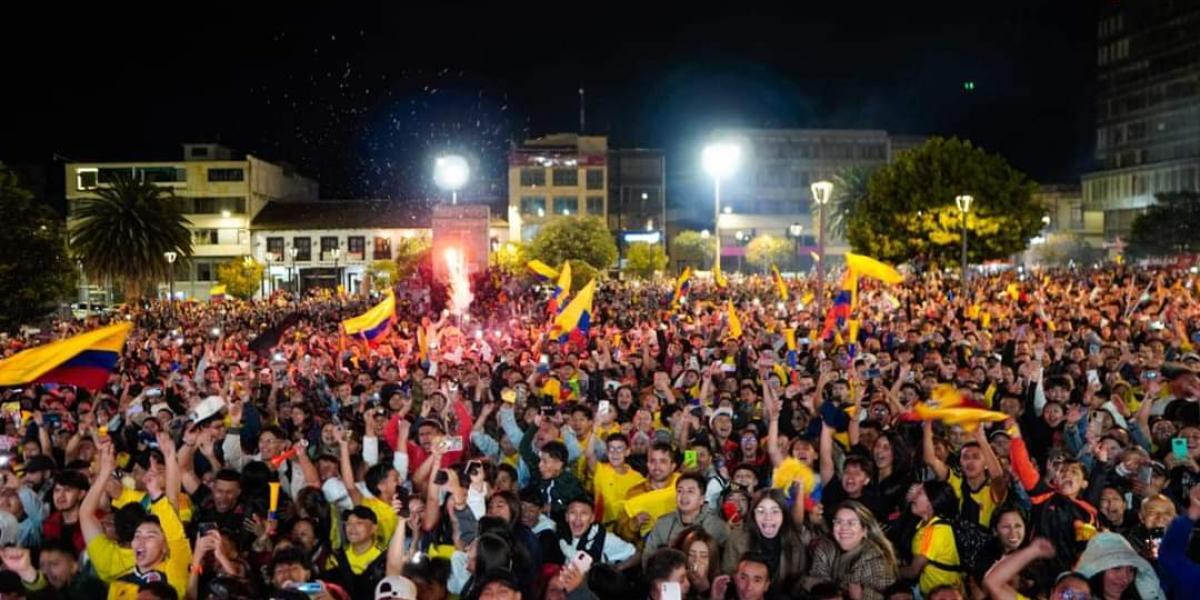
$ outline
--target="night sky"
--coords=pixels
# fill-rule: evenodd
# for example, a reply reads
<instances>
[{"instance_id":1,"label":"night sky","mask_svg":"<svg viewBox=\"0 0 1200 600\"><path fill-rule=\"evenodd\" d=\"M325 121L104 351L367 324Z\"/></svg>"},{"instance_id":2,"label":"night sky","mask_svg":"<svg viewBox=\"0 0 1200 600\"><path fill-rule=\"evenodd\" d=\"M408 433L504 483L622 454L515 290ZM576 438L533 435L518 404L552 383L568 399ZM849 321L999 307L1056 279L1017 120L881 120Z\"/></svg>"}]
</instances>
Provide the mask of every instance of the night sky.
<instances>
[{"instance_id":1,"label":"night sky","mask_svg":"<svg viewBox=\"0 0 1200 600\"><path fill-rule=\"evenodd\" d=\"M348 3L187 3L184 10L161 2L141 8L55 6L10 22L0 43L4 63L0 118L0 161L47 162L54 153L75 160L180 159L180 143L215 140L268 159L288 162L319 181L324 198L389 198L423 202L437 196L429 175L433 155L446 150L462 151L476 160L480 175L463 195L469 199L495 199L505 195L504 155L511 142L529 135L578 130L578 87L587 88L587 132L609 134L611 146L664 148L667 152L669 202L682 207L706 192L698 165L699 144L714 127L877 128L899 133L959 135L1006 156L1014 165L1044 183L1077 183L1079 174L1092 168L1095 4L1090 0L990 2L789 2L785 8L743 10L748 4L636 3L531 4L490 2L485 5L438 3L433 9L400 2L353 7Z\"/></svg>"}]
</instances>

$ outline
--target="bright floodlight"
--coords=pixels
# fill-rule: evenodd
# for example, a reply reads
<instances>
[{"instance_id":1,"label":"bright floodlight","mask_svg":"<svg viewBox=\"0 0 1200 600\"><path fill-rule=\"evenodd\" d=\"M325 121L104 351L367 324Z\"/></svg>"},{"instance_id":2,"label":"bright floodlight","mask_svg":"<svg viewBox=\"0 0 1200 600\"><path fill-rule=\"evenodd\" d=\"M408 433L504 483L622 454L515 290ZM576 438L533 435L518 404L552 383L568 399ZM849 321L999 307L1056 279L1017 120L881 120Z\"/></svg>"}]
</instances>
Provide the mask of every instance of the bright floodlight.
<instances>
[{"instance_id":1,"label":"bright floodlight","mask_svg":"<svg viewBox=\"0 0 1200 600\"><path fill-rule=\"evenodd\" d=\"M733 143L714 143L705 147L702 156L702 163L705 170L709 175L717 179L727 178L737 169L741 158L741 148Z\"/></svg>"},{"instance_id":2,"label":"bright floodlight","mask_svg":"<svg viewBox=\"0 0 1200 600\"><path fill-rule=\"evenodd\" d=\"M435 162L434 179L437 186L443 189L455 192L463 187L469 176L469 165L466 159L459 155L446 155L437 158Z\"/></svg>"}]
</instances>

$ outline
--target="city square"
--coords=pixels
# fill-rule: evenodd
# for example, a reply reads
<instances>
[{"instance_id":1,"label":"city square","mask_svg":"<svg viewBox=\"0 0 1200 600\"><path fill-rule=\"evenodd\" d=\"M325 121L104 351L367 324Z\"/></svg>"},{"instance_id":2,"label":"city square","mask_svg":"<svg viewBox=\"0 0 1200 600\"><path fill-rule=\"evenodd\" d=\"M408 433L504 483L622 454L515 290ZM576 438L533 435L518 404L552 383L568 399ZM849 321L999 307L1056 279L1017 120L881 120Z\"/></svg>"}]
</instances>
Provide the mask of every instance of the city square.
<instances>
[{"instance_id":1,"label":"city square","mask_svg":"<svg viewBox=\"0 0 1200 600\"><path fill-rule=\"evenodd\" d=\"M0 598L539 600L909 600L1141 600L1194 598L1200 574L1200 178L1200 1L1103 2L901 7L761 8L683 17L676 6L559 7L556 16L514 6L249 8L227 24L167 8L156 14L81 9L52 48L36 22L3 44L17 64L0 131L0 289ZM112 71L87 85L53 76L50 65L87 56ZM112 42L97 47L75 34L85 21L111 29ZM560 28L567 16L584 22L557 39L511 33Z\"/></svg>"}]
</instances>

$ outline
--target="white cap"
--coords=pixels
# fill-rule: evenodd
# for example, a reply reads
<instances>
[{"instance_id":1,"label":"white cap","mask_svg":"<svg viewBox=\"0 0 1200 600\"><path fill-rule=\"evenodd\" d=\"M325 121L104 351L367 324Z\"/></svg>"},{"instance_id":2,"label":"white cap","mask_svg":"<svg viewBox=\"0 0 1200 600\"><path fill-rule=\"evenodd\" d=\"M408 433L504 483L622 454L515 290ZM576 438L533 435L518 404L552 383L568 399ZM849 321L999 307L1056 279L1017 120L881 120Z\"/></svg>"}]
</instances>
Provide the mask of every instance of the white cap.
<instances>
[{"instance_id":1,"label":"white cap","mask_svg":"<svg viewBox=\"0 0 1200 600\"><path fill-rule=\"evenodd\" d=\"M225 407L225 401L219 396L213 395L206 398L195 406L190 413L191 420L195 423L205 420L219 413Z\"/></svg>"},{"instance_id":2,"label":"white cap","mask_svg":"<svg viewBox=\"0 0 1200 600\"><path fill-rule=\"evenodd\" d=\"M376 588L375 597L376 600L388 600L392 599L405 600L416 600L417 596L417 591L415 583L407 578L400 576L388 576L381 580Z\"/></svg>"},{"instance_id":3,"label":"white cap","mask_svg":"<svg viewBox=\"0 0 1200 600\"><path fill-rule=\"evenodd\" d=\"M731 408L726 407L722 407L714 411L710 417L709 422L710 428L717 417L722 415L730 417L732 420L733 416L733 412Z\"/></svg>"}]
</instances>

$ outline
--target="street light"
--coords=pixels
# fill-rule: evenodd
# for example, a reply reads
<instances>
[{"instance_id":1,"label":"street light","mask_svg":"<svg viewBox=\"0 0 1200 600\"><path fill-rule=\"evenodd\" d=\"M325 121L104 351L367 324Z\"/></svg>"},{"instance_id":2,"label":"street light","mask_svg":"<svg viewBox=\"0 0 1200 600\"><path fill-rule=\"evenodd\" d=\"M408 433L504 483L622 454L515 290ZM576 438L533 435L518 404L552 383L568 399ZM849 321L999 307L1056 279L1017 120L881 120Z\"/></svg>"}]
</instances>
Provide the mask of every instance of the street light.
<instances>
[{"instance_id":1,"label":"street light","mask_svg":"<svg viewBox=\"0 0 1200 600\"><path fill-rule=\"evenodd\" d=\"M743 246L747 244L751 236L750 234L741 230L737 230L735 233L735 240L739 246ZM742 273L744 252L738 255L738 263L737 272ZM718 244L719 242L719 236L718 238Z\"/></svg>"},{"instance_id":2,"label":"street light","mask_svg":"<svg viewBox=\"0 0 1200 600\"><path fill-rule=\"evenodd\" d=\"M719 231L720 209L720 184L721 180L730 176L736 171L741 159L741 150L738 145L728 142L721 142L711 144L705 147L702 154L702 165L706 172L714 179L714 234L716 238L714 268L719 268L721 257L721 247Z\"/></svg>"},{"instance_id":3,"label":"street light","mask_svg":"<svg viewBox=\"0 0 1200 600\"><path fill-rule=\"evenodd\" d=\"M467 160L459 155L452 154L439 157L435 160L434 171L434 182L440 189L452 191L452 204L457 204L457 191L462 188L468 180L470 169Z\"/></svg>"},{"instance_id":4,"label":"street light","mask_svg":"<svg viewBox=\"0 0 1200 600\"><path fill-rule=\"evenodd\" d=\"M175 278L174 274L173 265L179 255L173 251L168 251L163 254L169 265L170 276L169 281L169 301L173 313L174 290L174 282Z\"/></svg>"},{"instance_id":5,"label":"street light","mask_svg":"<svg viewBox=\"0 0 1200 600\"><path fill-rule=\"evenodd\" d=\"M799 265L800 261L799 250L800 242L803 232L803 225L797 222L795 222L789 226L788 231L789 235L794 239L794 251L793 256L794 270L799 272Z\"/></svg>"},{"instance_id":6,"label":"street light","mask_svg":"<svg viewBox=\"0 0 1200 600\"><path fill-rule=\"evenodd\" d=\"M969 195L957 195L955 200L957 207L961 214L962 242L961 262L962 294L965 300L968 294L968 279L969 275L968 271L967 240L968 233L967 224L967 216L973 202L973 197Z\"/></svg>"},{"instance_id":7,"label":"street light","mask_svg":"<svg viewBox=\"0 0 1200 600\"><path fill-rule=\"evenodd\" d=\"M337 279L337 286L341 286L342 283L338 263L340 256L340 248L335 248L330 251L334 261L335 276Z\"/></svg>"},{"instance_id":8,"label":"street light","mask_svg":"<svg viewBox=\"0 0 1200 600\"><path fill-rule=\"evenodd\" d=\"M830 200L834 186L832 182L824 180L811 183L811 191L814 203L818 208L817 233L818 254L817 263L816 300L816 312L818 316L822 313L824 298L824 275L825 249L824 245L825 213L824 207Z\"/></svg>"},{"instance_id":9,"label":"street light","mask_svg":"<svg viewBox=\"0 0 1200 600\"><path fill-rule=\"evenodd\" d=\"M289 282L296 289L292 290L297 294L299 294L299 289L298 280L292 277L295 270L295 263L299 250L295 246L291 246L288 251L291 258L291 265L288 272Z\"/></svg>"}]
</instances>

